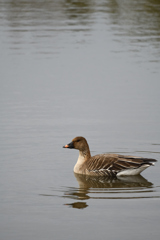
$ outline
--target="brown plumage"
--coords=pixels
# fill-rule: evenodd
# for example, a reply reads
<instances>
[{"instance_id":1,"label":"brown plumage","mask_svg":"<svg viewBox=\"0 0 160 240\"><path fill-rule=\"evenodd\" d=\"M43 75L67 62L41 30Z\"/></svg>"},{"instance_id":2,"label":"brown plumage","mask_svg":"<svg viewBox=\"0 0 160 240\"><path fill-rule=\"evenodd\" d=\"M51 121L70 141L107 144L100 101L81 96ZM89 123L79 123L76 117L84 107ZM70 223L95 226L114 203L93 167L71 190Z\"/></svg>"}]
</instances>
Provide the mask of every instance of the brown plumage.
<instances>
[{"instance_id":1,"label":"brown plumage","mask_svg":"<svg viewBox=\"0 0 160 240\"><path fill-rule=\"evenodd\" d=\"M148 167L155 164L152 163L158 161L154 159L153 159L132 156L128 156L116 154L99 154L91 157L89 146L85 138L83 137L77 137L72 140L72 142L64 146L64 148L78 149L79 151L79 157L77 162L74 168L74 172L80 174L96 176L108 176L133 175L137 175L139 174Z\"/></svg>"}]
</instances>

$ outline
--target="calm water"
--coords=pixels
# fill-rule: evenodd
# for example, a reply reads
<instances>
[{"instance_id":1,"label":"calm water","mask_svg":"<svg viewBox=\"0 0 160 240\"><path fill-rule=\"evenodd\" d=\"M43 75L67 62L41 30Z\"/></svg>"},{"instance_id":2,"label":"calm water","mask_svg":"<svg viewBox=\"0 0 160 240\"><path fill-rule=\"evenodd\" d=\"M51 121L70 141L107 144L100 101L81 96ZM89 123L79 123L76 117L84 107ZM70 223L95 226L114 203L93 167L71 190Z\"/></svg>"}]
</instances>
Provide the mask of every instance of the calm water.
<instances>
[{"instance_id":1,"label":"calm water","mask_svg":"<svg viewBox=\"0 0 160 240\"><path fill-rule=\"evenodd\" d=\"M74 1L70 0L44 1L20 1L0 0L0 137L0 239L13 240L44 239L48 240L110 239L149 239L158 240L160 233L160 132L160 2L156 0L124 0ZM81 135L87 138L93 155L105 152L113 152L155 158L159 161L152 167L143 172L142 176L116 179L98 179L74 175L73 168L78 156L78 151L63 149L63 145L69 143L76 135Z\"/></svg>"}]
</instances>

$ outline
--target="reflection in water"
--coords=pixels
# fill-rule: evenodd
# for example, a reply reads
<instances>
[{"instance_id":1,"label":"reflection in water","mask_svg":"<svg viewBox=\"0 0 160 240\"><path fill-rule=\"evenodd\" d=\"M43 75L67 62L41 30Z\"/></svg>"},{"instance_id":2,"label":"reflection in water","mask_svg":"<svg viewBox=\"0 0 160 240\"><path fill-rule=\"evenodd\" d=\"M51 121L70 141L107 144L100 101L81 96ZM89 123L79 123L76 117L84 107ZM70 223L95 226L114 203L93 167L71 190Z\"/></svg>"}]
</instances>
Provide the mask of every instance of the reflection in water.
<instances>
[{"instance_id":1,"label":"reflection in water","mask_svg":"<svg viewBox=\"0 0 160 240\"><path fill-rule=\"evenodd\" d=\"M134 176L123 176L116 178L117 177L112 178L100 177L90 176L78 174L74 173L75 176L79 184L79 187L84 189L95 188L130 188L151 187L152 185L152 183L147 181L145 178L140 175Z\"/></svg>"},{"instance_id":2,"label":"reflection in water","mask_svg":"<svg viewBox=\"0 0 160 240\"><path fill-rule=\"evenodd\" d=\"M70 207L79 209L83 209L89 206L85 203L87 202L76 202L74 203L69 204L65 204L66 206L70 206Z\"/></svg>"},{"instance_id":3,"label":"reflection in water","mask_svg":"<svg viewBox=\"0 0 160 240\"><path fill-rule=\"evenodd\" d=\"M40 1L23 1L17 0L16 2L10 1L0 3L0 7L3 11L0 10L0 18L7 20L5 21L1 21L0 25L6 24L10 27L8 30L11 34L9 39L12 39L12 43L18 45L19 43L28 44L28 40L31 45L36 45L42 41L44 49L44 41L46 38L46 48L50 48L51 51L53 47L53 39L58 37L65 32L67 34L71 32L80 32L90 31L95 28L99 29L98 21L105 24L111 28L106 30L113 32L116 41L123 41L126 36L131 43L141 45L149 42L156 47L156 54L159 53L160 31L160 1L152 0L133 1L131 0L110 0L106 1L102 0L96 2L91 0L87 1L82 0L76 1L71 0L59 1L45 1L45 4ZM51 41L50 45L48 47L48 41ZM32 38L29 38L31 34Z\"/></svg>"},{"instance_id":4,"label":"reflection in water","mask_svg":"<svg viewBox=\"0 0 160 240\"><path fill-rule=\"evenodd\" d=\"M79 202L82 201L92 199L124 199L147 198L151 198L153 197L154 189L151 182L148 182L145 178L140 175L136 176L129 176L117 178L112 178L87 176L73 173L75 176L79 184L79 188L70 188L66 190L63 197L72 199L77 200L74 202L65 204L65 205L80 209L86 208L88 206L86 202Z\"/></svg>"},{"instance_id":5,"label":"reflection in water","mask_svg":"<svg viewBox=\"0 0 160 240\"><path fill-rule=\"evenodd\" d=\"M88 19L91 13L94 12L93 7L92 1L91 0L89 1L82 0L80 1L66 0L63 5L66 15L68 19L74 19L84 20L79 22L78 21L79 25L81 22L81 24L88 23L83 21L86 19ZM78 22L74 22L73 24L78 24L76 23Z\"/></svg>"}]
</instances>

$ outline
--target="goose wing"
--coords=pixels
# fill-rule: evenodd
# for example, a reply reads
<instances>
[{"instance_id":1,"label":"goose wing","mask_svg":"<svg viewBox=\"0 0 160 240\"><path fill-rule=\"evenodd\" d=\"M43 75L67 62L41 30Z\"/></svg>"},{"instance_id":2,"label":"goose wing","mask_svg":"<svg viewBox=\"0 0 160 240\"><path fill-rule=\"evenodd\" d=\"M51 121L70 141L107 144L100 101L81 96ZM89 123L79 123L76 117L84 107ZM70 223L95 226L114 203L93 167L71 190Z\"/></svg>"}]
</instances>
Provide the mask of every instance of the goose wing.
<instances>
[{"instance_id":1,"label":"goose wing","mask_svg":"<svg viewBox=\"0 0 160 240\"><path fill-rule=\"evenodd\" d=\"M129 169L137 169L143 167L141 166L145 166L147 167L151 165L154 165L152 164L158 160L153 159L130 156L127 156L115 154L101 154L93 157L87 162L87 166L86 167L90 174L101 175L114 176L118 173Z\"/></svg>"}]
</instances>

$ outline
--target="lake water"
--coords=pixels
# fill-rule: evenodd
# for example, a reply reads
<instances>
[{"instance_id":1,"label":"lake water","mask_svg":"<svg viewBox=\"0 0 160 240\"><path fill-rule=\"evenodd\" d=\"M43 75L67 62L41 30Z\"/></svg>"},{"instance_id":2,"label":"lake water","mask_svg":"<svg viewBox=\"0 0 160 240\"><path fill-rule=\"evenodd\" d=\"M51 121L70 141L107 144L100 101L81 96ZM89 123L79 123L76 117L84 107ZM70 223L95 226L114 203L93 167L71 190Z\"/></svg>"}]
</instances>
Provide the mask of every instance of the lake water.
<instances>
[{"instance_id":1,"label":"lake water","mask_svg":"<svg viewBox=\"0 0 160 240\"><path fill-rule=\"evenodd\" d=\"M30 0L22 1L0 0L0 137L0 240L32 240L53 239L57 240L102 239L140 239L144 240L149 239L158 240L160 233L160 88L160 2L156 0L98 0L79 1L68 0L42 1ZM74 150L62 149L63 145L69 143L75 136L85 136L89 143L92 155L107 152L130 154L159 160L156 164L143 172L141 176L116 179L97 179L78 176L73 173L73 169L78 157L78 152Z\"/></svg>"}]
</instances>

